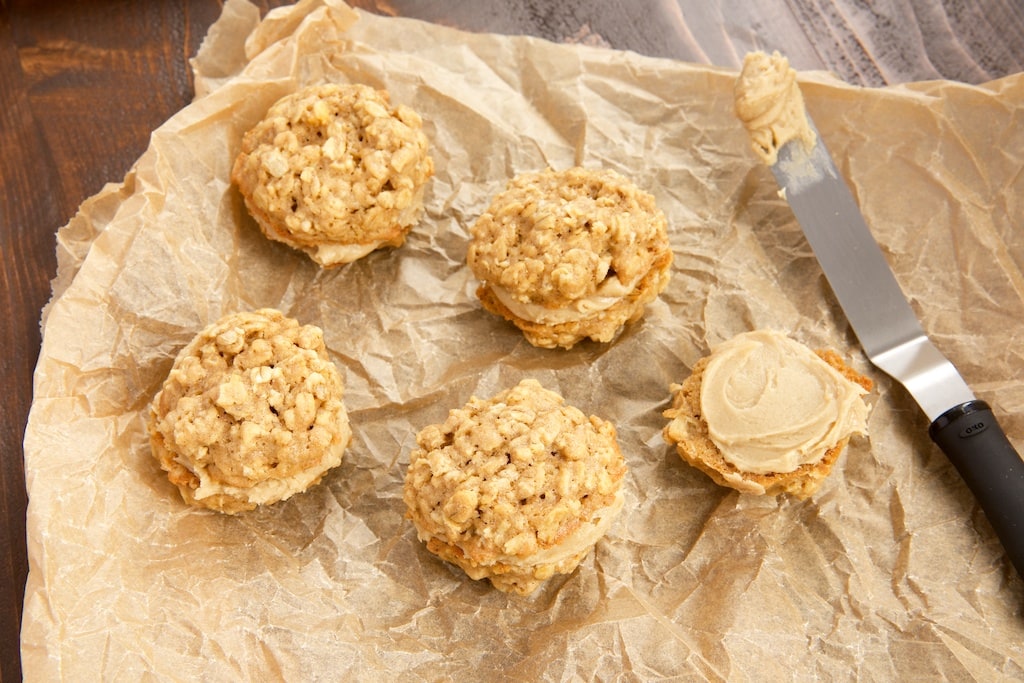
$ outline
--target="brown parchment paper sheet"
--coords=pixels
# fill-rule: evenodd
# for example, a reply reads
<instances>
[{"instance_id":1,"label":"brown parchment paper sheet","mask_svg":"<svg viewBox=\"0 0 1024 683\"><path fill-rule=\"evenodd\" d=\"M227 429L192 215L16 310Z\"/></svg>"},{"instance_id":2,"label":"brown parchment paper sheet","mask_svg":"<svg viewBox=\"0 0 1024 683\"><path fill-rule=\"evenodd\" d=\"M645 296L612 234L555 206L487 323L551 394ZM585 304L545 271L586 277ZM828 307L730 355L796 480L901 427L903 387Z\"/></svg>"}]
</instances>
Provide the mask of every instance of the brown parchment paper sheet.
<instances>
[{"instance_id":1,"label":"brown parchment paper sheet","mask_svg":"<svg viewBox=\"0 0 1024 683\"><path fill-rule=\"evenodd\" d=\"M1023 589L967 489L926 435L926 421L907 394L866 363L769 171L754 156L732 109L733 71L526 38L468 34L426 23L356 13L339 2L304 2L264 19L243 0L230 0L195 61L197 100L154 132L151 145L122 183L107 186L59 234L60 271L48 309L25 448L30 566L22 635L23 667L28 680L487 680L801 680L811 678L993 680L1024 676ZM864 91L822 74L803 74L802 86L811 113L928 332L996 412L1018 450L1024 448L1024 204L1024 76L976 87L941 81ZM474 395L487 395L532 376L585 411L614 421L630 467L624 513L579 570L523 598L498 592L429 556L404 518L400 486L416 432ZM186 507L150 456L143 415L180 349L204 326L227 312L270 305L324 329L329 351L345 377L355 438L342 465L311 490L273 507L233 517ZM469 227L508 178L519 172L576 164L617 169L654 194L668 217L676 257L671 285L641 320L610 345L583 344L569 352L534 349L511 326L481 310L464 260ZM304 84L328 80L372 83L423 114L437 167L422 222L404 246L329 272L259 234L227 177L242 134L276 98ZM813 347L834 347L877 381L869 437L854 440L821 490L810 500L740 496L683 464L660 436L669 389L711 345L756 326L782 329Z\"/></svg>"}]
</instances>

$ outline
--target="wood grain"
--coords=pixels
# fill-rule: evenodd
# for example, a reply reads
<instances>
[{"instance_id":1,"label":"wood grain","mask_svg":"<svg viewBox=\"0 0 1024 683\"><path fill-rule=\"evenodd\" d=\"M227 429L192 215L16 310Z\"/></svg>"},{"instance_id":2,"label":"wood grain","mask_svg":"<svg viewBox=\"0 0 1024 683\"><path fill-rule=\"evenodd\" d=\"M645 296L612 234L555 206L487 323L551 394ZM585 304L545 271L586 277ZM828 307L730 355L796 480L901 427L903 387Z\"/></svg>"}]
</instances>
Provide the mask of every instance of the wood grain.
<instances>
[{"instance_id":1,"label":"wood grain","mask_svg":"<svg viewBox=\"0 0 1024 683\"><path fill-rule=\"evenodd\" d=\"M780 50L799 69L826 69L853 85L875 86L939 78L979 83L1021 71L1024 65L1024 5L1017 0L889 0L883 3L860 0L770 0L752 3L747 0L602 0L554 2L550 0L476 0L461 5L455 18L450 0L375 0L353 3L381 14L412 16L443 24L455 23L465 30L534 35L558 42L591 42L648 55L727 67L738 67L747 51Z\"/></svg>"},{"instance_id":2,"label":"wood grain","mask_svg":"<svg viewBox=\"0 0 1024 683\"><path fill-rule=\"evenodd\" d=\"M221 9L219 0L107 0L85 3L68 0L0 0L0 263L5 324L0 325L0 385L7 389L0 424L0 548L7 549L0 558L0 678L20 681L19 629L27 563L25 536L26 500L22 444L32 396L32 375L40 344L38 321L55 273L54 232L71 218L81 202L109 182L118 182L147 146L150 132L193 98L188 62ZM559 42L575 42L631 50L647 55L731 67L738 66L747 50L781 50L799 69L828 69L850 83L871 86L938 78L980 83L1024 69L1024 4L1016 0L761 0L494 0L361 0L351 4L379 14L412 17L473 31L533 35ZM283 0L255 2L263 11L284 4Z\"/></svg>"}]
</instances>

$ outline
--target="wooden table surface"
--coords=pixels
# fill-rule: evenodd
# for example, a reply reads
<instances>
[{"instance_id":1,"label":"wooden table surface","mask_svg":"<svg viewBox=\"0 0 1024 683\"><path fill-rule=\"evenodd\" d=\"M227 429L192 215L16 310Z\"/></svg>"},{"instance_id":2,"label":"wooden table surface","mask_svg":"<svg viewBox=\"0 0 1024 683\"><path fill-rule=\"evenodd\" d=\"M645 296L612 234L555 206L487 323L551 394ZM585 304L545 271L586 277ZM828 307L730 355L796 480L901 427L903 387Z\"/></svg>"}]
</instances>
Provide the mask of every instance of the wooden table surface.
<instances>
[{"instance_id":1,"label":"wooden table surface","mask_svg":"<svg viewBox=\"0 0 1024 683\"><path fill-rule=\"evenodd\" d=\"M25 531L26 494L22 442L32 399L32 375L40 347L39 315L50 294L50 280L56 272L55 232L73 216L80 203L108 182L118 182L147 145L149 133L191 100L192 88L188 61L222 8L219 0L168 0L164 2L41 0L0 0L0 252L4 322L1 326L0 385L7 389L0 425L0 671L3 681L21 680L19 633L27 565ZM531 34L559 42L578 42L701 63L736 67L748 50L781 50L798 69L829 69L850 83L871 86L940 78L978 83L1024 70L1024 4L1017 0L891 0L881 4L854 0L730 0L362 0L349 4L381 14L409 16L473 31ZM255 2L264 11L285 3L277 0Z\"/></svg>"}]
</instances>

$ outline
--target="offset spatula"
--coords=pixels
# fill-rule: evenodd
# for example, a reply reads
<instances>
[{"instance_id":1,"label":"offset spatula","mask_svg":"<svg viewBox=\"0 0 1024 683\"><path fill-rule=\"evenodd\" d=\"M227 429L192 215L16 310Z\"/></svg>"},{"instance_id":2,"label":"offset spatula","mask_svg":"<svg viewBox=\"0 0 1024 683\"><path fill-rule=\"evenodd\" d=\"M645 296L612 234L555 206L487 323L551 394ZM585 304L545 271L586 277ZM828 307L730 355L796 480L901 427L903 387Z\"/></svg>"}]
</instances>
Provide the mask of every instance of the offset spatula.
<instances>
[{"instance_id":1,"label":"offset spatula","mask_svg":"<svg viewBox=\"0 0 1024 683\"><path fill-rule=\"evenodd\" d=\"M1018 574L1024 578L1024 462L1007 438L986 402L977 400L954 366L928 339L867 226L852 195L815 128L815 145L811 148L798 138L780 147L777 161L771 168L858 339L872 363L902 384L918 403L931 422L929 434L956 467L982 507Z\"/></svg>"}]
</instances>

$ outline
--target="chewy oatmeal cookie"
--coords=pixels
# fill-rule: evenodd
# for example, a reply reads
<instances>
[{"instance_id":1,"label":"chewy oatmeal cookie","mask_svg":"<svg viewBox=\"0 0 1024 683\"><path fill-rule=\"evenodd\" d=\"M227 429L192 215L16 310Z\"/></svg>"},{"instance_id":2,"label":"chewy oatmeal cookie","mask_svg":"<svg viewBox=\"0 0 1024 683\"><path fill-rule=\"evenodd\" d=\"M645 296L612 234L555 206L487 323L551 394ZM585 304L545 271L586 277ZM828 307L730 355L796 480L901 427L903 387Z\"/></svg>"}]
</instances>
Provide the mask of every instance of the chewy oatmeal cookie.
<instances>
[{"instance_id":1,"label":"chewy oatmeal cookie","mask_svg":"<svg viewBox=\"0 0 1024 683\"><path fill-rule=\"evenodd\" d=\"M429 551L463 569L473 579L487 578L499 590L526 595L556 573L571 574L609 527L624 503L621 488L626 469L613 424L565 405L562 396L543 388L536 380L526 380L486 401L473 397L464 407L452 410L444 423L425 427L417 436L418 448L412 452L403 493L409 516Z\"/></svg>"},{"instance_id":2,"label":"chewy oatmeal cookie","mask_svg":"<svg viewBox=\"0 0 1024 683\"><path fill-rule=\"evenodd\" d=\"M153 454L187 503L232 514L283 500L316 484L327 471L339 464L352 435L343 401L343 384L337 369L328 357L320 328L301 324L271 308L228 315L203 330L179 353L165 383L151 405L148 426Z\"/></svg>"},{"instance_id":3,"label":"chewy oatmeal cookie","mask_svg":"<svg viewBox=\"0 0 1024 683\"><path fill-rule=\"evenodd\" d=\"M599 342L610 342L627 324L640 318L645 308L668 284L673 256L668 240L666 220L652 196L612 170L589 170L578 167L559 172L550 170L516 176L474 224L466 261L481 283L476 293L485 309L512 322L534 346L570 348L586 337Z\"/></svg>"},{"instance_id":4,"label":"chewy oatmeal cookie","mask_svg":"<svg viewBox=\"0 0 1024 683\"><path fill-rule=\"evenodd\" d=\"M853 434L866 434L869 409L863 398L872 388L872 381L851 369L834 350L813 350L779 333L768 330L758 330L739 335L714 349L711 354L695 362L691 375L681 384L672 384L672 407L663 413L671 421L663 428L663 435L684 461L704 472L720 485L756 495L787 493L803 499L816 492Z\"/></svg>"},{"instance_id":5,"label":"chewy oatmeal cookie","mask_svg":"<svg viewBox=\"0 0 1024 683\"><path fill-rule=\"evenodd\" d=\"M420 116L406 105L390 106L388 93L360 84L328 84L308 87L278 100L260 123L245 134L231 177L242 193L247 208L266 236L305 252L320 265L328 268L353 261L381 247L400 247L422 213L424 189L434 170Z\"/></svg>"}]
</instances>

